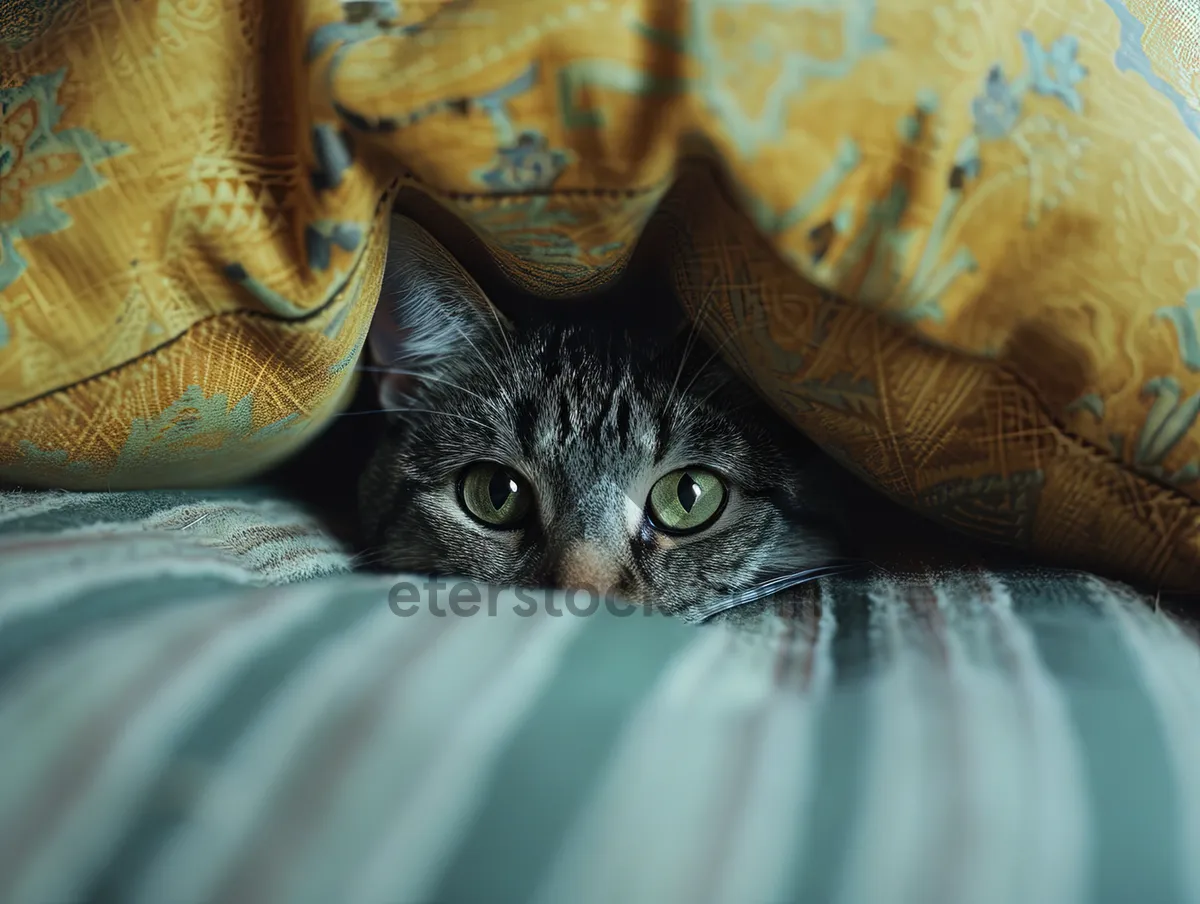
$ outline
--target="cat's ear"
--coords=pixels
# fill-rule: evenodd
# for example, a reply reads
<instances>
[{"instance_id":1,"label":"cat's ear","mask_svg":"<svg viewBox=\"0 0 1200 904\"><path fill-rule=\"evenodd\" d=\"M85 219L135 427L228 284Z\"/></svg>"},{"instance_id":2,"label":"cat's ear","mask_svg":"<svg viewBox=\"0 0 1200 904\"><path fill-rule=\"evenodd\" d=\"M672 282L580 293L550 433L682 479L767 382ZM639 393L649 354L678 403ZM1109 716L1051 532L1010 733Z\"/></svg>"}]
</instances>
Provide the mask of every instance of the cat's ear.
<instances>
[{"instance_id":1,"label":"cat's ear","mask_svg":"<svg viewBox=\"0 0 1200 904\"><path fill-rule=\"evenodd\" d=\"M404 397L409 396L422 377L446 372L467 356L484 354L490 338L511 327L464 268L427 231L412 220L399 214L392 216L390 238L381 292L367 340L376 365L381 407L396 408Z\"/></svg>"}]
</instances>

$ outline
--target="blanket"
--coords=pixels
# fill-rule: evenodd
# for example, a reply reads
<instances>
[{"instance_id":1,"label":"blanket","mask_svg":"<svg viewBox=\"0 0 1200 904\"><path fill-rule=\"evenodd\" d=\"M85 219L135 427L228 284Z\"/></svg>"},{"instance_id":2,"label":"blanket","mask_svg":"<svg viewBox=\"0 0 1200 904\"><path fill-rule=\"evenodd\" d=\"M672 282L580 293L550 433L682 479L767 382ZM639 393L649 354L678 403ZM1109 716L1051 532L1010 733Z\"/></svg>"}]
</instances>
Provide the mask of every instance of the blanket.
<instances>
[{"instance_id":1,"label":"blanket","mask_svg":"<svg viewBox=\"0 0 1200 904\"><path fill-rule=\"evenodd\" d=\"M392 202L434 233L492 294L531 295L563 305L655 266L708 340L796 426L891 499L953 528L1091 571L1191 591L1200 581L1200 204L1200 11L1193 0L761 0L159 0L4 0L0 33L0 481L90 490L224 485L258 475L303 448L347 403L379 289Z\"/></svg>"}]
</instances>

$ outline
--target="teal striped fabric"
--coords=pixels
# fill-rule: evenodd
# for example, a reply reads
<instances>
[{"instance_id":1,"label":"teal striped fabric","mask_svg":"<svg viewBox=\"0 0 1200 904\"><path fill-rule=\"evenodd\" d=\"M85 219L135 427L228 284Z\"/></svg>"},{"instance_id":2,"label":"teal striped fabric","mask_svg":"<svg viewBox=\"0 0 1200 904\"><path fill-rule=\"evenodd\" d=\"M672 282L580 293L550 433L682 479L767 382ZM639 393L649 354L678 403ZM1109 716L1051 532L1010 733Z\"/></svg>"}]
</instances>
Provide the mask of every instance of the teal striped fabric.
<instances>
[{"instance_id":1,"label":"teal striped fabric","mask_svg":"<svg viewBox=\"0 0 1200 904\"><path fill-rule=\"evenodd\" d=\"M803 900L847 904L1062 904L1200 901L1200 651L1187 629L1125 589L1086 575L1041 570L826 580L808 604L735 623L692 625L635 610L572 614L563 597L481 589L478 612L459 607L467 585L432 589L417 578L414 612L397 615L396 578L351 574L351 559L305 511L258 491L235 494L12 494L0 497L0 895L4 904L226 904L441 904L445 902L776 904Z\"/></svg>"}]
</instances>

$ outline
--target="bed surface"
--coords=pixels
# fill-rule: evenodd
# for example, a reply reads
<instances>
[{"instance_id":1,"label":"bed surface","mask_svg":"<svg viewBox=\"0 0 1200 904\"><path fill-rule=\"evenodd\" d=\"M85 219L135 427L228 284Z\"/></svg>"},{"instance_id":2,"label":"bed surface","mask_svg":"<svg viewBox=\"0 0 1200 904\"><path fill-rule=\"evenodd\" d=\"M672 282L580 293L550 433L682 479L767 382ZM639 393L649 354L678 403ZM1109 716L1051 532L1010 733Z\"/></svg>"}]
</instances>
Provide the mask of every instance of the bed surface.
<instances>
[{"instance_id":1,"label":"bed surface","mask_svg":"<svg viewBox=\"0 0 1200 904\"><path fill-rule=\"evenodd\" d=\"M1121 587L1074 572L968 569L905 579L862 576L827 581L795 618L766 612L749 626L693 625L644 613L572 615L559 596L539 596L535 614L510 591L493 592L470 617L447 612L449 586L432 594L420 578L417 612L400 617L388 603L399 577L351 574L349 554L303 509L262 489L223 493L7 494L0 498L0 901L18 904L61 902L396 904L400 902L783 902L1186 902L1200 897L1200 722L1200 654L1186 629Z\"/></svg>"}]
</instances>

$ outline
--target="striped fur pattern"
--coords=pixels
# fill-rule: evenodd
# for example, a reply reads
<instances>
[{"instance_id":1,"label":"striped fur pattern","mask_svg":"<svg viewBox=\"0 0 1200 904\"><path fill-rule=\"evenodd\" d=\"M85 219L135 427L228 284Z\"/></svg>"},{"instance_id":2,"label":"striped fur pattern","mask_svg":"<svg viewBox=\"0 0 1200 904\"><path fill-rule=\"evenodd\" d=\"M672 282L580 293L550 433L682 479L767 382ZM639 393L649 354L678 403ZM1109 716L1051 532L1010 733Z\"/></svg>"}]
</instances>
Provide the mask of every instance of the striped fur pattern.
<instances>
[{"instance_id":1,"label":"striped fur pattern","mask_svg":"<svg viewBox=\"0 0 1200 904\"><path fill-rule=\"evenodd\" d=\"M303 512L270 499L162 494L0 496L0 899L7 904L329 904L429 904L433 902L693 904L771 904L796 900L851 904L1196 904L1200 896L1200 649L1185 629L1126 590L1079 573L971 570L909 579L833 578L811 589L798 617L693 627L655 613L573 615L560 594L532 616L505 590L493 614L452 615L444 586L407 618L387 606L394 577L323 572L332 562ZM224 516L243 525L233 549L215 550L205 525ZM114 561L145 540L154 553ZM274 547L256 548L248 538L270 534Z\"/></svg>"},{"instance_id":2,"label":"striped fur pattern","mask_svg":"<svg viewBox=\"0 0 1200 904\"><path fill-rule=\"evenodd\" d=\"M377 363L394 371L380 379L380 399L393 420L361 482L364 535L377 560L387 568L468 577L497 584L528 586L579 586L567 565L580 548L588 550L601 583L590 588L678 612L765 580L828 562L839 551L828 464L687 330L657 333L596 318L514 327L493 307L476 284L420 226L396 216L383 295L370 340ZM729 500L717 521L698 535L672 536L656 529L644 508L654 480L678 468L697 465L725 476ZM458 476L471 462L495 460L525 476L536 495L536 516L520 530L495 530L464 513L456 487Z\"/></svg>"}]
</instances>

